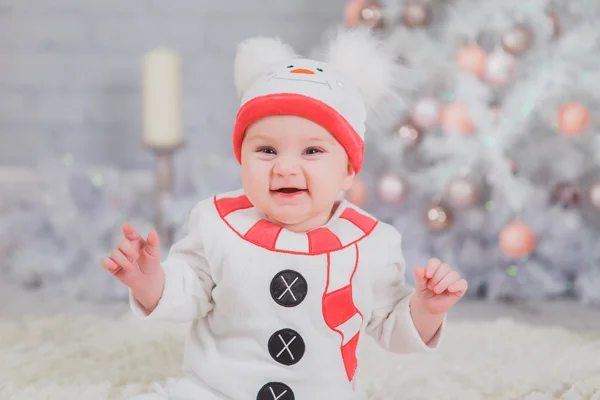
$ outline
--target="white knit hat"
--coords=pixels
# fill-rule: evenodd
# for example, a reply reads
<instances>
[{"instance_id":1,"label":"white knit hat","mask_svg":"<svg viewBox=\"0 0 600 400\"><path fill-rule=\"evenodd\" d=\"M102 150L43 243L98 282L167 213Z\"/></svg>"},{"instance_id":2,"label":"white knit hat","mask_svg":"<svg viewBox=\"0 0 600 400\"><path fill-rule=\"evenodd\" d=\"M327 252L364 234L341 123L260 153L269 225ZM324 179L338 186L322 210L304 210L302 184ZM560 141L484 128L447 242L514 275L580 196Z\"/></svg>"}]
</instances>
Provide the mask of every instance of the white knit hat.
<instances>
[{"instance_id":1,"label":"white knit hat","mask_svg":"<svg viewBox=\"0 0 600 400\"><path fill-rule=\"evenodd\" d=\"M351 31L339 31L337 37L329 43L324 62L300 57L288 46L276 39L259 37L245 40L239 45L235 63L235 83L242 100L233 131L233 147L236 158L241 163L241 146L247 126L259 119L273 115L294 115L306 118L320 125L329 131L345 149L356 172L362 169L368 102L378 103L387 95L394 94L390 81L394 79L395 67L393 57L380 50L376 41L364 30Z\"/></svg>"}]
</instances>

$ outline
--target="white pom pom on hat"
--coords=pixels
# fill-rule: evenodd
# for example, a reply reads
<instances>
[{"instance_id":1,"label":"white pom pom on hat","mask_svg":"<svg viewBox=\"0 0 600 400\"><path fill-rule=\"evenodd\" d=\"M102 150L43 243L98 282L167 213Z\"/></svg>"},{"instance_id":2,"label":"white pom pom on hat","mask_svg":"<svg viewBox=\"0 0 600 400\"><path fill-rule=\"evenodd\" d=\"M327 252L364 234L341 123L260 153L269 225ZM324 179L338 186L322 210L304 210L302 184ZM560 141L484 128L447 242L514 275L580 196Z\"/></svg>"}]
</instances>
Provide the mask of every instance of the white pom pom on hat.
<instances>
[{"instance_id":1,"label":"white pom pom on hat","mask_svg":"<svg viewBox=\"0 0 600 400\"><path fill-rule=\"evenodd\" d=\"M233 135L233 146L236 159L241 163L241 146L246 129L252 123L264 117L275 115L294 115L306 118L326 128L345 149L355 171L359 172L362 167L364 152L364 137L368 110L373 110L393 94L393 80L397 78L397 68L393 58L385 52L369 30L363 29L348 30L339 29L336 37L330 40L320 61L300 57L293 49L276 38L259 37L247 39L239 44L234 66L235 84L242 101L241 107L237 115Z\"/></svg>"},{"instance_id":2,"label":"white pom pom on hat","mask_svg":"<svg viewBox=\"0 0 600 400\"><path fill-rule=\"evenodd\" d=\"M289 45L285 44L278 38L260 37L243 40L238 46L237 52L234 65L234 80L238 95L242 96L245 91L249 88L264 71L270 67L276 66L299 57Z\"/></svg>"}]
</instances>

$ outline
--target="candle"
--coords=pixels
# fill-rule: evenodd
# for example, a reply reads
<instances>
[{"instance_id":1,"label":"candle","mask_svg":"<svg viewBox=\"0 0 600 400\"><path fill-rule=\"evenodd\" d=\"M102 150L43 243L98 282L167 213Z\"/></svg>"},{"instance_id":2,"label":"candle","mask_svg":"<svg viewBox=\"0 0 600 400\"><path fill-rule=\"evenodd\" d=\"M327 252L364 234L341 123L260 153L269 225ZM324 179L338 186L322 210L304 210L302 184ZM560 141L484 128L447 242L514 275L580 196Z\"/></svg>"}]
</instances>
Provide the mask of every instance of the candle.
<instances>
[{"instance_id":1,"label":"candle","mask_svg":"<svg viewBox=\"0 0 600 400\"><path fill-rule=\"evenodd\" d=\"M180 146L183 142L184 136L183 130L182 89L182 61L179 54L167 48L158 48L143 56L143 77L142 81L143 91L143 139L145 144L153 148L171 148Z\"/></svg>"}]
</instances>

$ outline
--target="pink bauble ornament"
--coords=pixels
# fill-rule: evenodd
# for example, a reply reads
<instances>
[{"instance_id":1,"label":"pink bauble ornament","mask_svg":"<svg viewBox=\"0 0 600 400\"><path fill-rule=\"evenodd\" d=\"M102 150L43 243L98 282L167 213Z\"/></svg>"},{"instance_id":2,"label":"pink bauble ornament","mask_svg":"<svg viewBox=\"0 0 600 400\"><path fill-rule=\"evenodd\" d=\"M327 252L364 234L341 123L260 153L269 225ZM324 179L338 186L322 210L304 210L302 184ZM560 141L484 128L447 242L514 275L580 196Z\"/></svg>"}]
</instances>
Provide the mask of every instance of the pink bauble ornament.
<instances>
[{"instance_id":1,"label":"pink bauble ornament","mask_svg":"<svg viewBox=\"0 0 600 400\"><path fill-rule=\"evenodd\" d=\"M438 233L446 231L452 227L454 217L451 208L447 204L435 202L431 204L426 208L425 213L425 217L426 223L429 229L434 232Z\"/></svg>"},{"instance_id":2,"label":"pink bauble ornament","mask_svg":"<svg viewBox=\"0 0 600 400\"><path fill-rule=\"evenodd\" d=\"M406 148L413 148L421 142L423 138L423 132L418 128L410 121L406 121L398 125L395 132L402 140Z\"/></svg>"},{"instance_id":3,"label":"pink bauble ornament","mask_svg":"<svg viewBox=\"0 0 600 400\"><path fill-rule=\"evenodd\" d=\"M588 126L590 117L589 112L585 106L580 103L574 102L562 106L559 111L558 116L558 126L561 133L567 136L578 136L586 130Z\"/></svg>"},{"instance_id":4,"label":"pink bauble ornament","mask_svg":"<svg viewBox=\"0 0 600 400\"><path fill-rule=\"evenodd\" d=\"M468 207L473 206L479 203L481 194L479 184L472 178L468 176L460 176L452 179L449 183L447 189L447 195L453 206L460 207Z\"/></svg>"},{"instance_id":5,"label":"pink bauble ornament","mask_svg":"<svg viewBox=\"0 0 600 400\"><path fill-rule=\"evenodd\" d=\"M505 50L511 54L519 56L526 52L530 48L533 41L533 35L531 31L525 26L521 25L517 25L506 33L502 38L502 45Z\"/></svg>"},{"instance_id":6,"label":"pink bauble ornament","mask_svg":"<svg viewBox=\"0 0 600 400\"><path fill-rule=\"evenodd\" d=\"M388 173L382 177L378 183L377 188L377 192L378 196L383 202L388 203L398 203L406 197L408 189L408 186L404 179L397 175L392 173Z\"/></svg>"},{"instance_id":7,"label":"pink bauble ornament","mask_svg":"<svg viewBox=\"0 0 600 400\"><path fill-rule=\"evenodd\" d=\"M499 235L499 245L501 249L508 257L515 258L521 258L530 254L534 249L536 245L536 237L532 230L524 223L520 221L513 221L502 229Z\"/></svg>"},{"instance_id":8,"label":"pink bauble ornament","mask_svg":"<svg viewBox=\"0 0 600 400\"><path fill-rule=\"evenodd\" d=\"M344 12L344 16L345 22L348 27L357 27L363 25L370 26L376 28L382 28L383 24L382 8L378 2L370 0L350 0L346 5Z\"/></svg>"},{"instance_id":9,"label":"pink bauble ornament","mask_svg":"<svg viewBox=\"0 0 600 400\"><path fill-rule=\"evenodd\" d=\"M431 21L432 13L431 7L428 4L421 0L409 0L405 5L401 16L401 20L403 25L409 28L418 28L422 27L426 25Z\"/></svg>"},{"instance_id":10,"label":"pink bauble ornament","mask_svg":"<svg viewBox=\"0 0 600 400\"><path fill-rule=\"evenodd\" d=\"M449 132L457 131L466 136L472 134L474 130L474 127L469 115L467 105L462 103L450 103L443 109L441 121L445 130Z\"/></svg>"},{"instance_id":11,"label":"pink bauble ornament","mask_svg":"<svg viewBox=\"0 0 600 400\"><path fill-rule=\"evenodd\" d=\"M482 78L485 72L486 64L488 55L486 51L477 45L470 45L462 48L458 53L456 57L456 62L458 66L464 70L469 72L480 78Z\"/></svg>"},{"instance_id":12,"label":"pink bauble ornament","mask_svg":"<svg viewBox=\"0 0 600 400\"><path fill-rule=\"evenodd\" d=\"M492 86L497 88L505 86L511 82L515 75L517 62L515 57L503 51L496 51L491 53L487 59L486 67L484 77L485 81L489 83Z\"/></svg>"},{"instance_id":13,"label":"pink bauble ornament","mask_svg":"<svg viewBox=\"0 0 600 400\"><path fill-rule=\"evenodd\" d=\"M367 200L368 196L368 189L366 184L362 178L356 176L353 183L352 187L346 192L346 199L350 202L358 206L362 206Z\"/></svg>"},{"instance_id":14,"label":"pink bauble ornament","mask_svg":"<svg viewBox=\"0 0 600 400\"><path fill-rule=\"evenodd\" d=\"M438 125L440 121L441 107L440 103L434 98L427 97L418 100L414 105L411 112L411 117L416 126L422 129L430 129Z\"/></svg>"}]
</instances>

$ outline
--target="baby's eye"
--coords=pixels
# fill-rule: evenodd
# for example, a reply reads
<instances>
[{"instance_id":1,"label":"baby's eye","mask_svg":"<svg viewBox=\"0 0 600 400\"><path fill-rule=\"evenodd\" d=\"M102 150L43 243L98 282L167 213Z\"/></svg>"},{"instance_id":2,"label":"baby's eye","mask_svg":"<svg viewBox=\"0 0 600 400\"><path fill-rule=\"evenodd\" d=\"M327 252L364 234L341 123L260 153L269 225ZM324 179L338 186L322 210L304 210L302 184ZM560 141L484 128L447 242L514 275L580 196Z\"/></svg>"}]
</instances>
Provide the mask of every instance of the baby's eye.
<instances>
[{"instance_id":1,"label":"baby's eye","mask_svg":"<svg viewBox=\"0 0 600 400\"><path fill-rule=\"evenodd\" d=\"M311 155L315 154L322 153L322 150L317 148L308 148L305 152L306 154Z\"/></svg>"},{"instance_id":2,"label":"baby's eye","mask_svg":"<svg viewBox=\"0 0 600 400\"><path fill-rule=\"evenodd\" d=\"M323 69L319 68L315 68L318 70L316 71L323 72Z\"/></svg>"},{"instance_id":3,"label":"baby's eye","mask_svg":"<svg viewBox=\"0 0 600 400\"><path fill-rule=\"evenodd\" d=\"M259 152L266 154L275 154L275 150L271 148L259 148L258 151Z\"/></svg>"}]
</instances>

